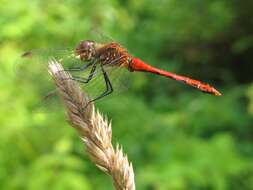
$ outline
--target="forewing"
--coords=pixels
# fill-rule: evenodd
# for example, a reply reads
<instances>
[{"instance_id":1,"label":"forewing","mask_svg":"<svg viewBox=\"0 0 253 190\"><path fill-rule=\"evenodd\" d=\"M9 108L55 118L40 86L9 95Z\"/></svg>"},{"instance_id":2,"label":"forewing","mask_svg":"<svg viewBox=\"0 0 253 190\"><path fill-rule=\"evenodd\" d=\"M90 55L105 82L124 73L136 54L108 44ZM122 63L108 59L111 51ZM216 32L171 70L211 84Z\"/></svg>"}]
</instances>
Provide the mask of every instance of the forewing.
<instances>
[{"instance_id":1,"label":"forewing","mask_svg":"<svg viewBox=\"0 0 253 190\"><path fill-rule=\"evenodd\" d=\"M18 85L22 85L22 93L25 95L32 95L35 101L34 101L29 104L29 108L33 111L38 112L50 112L54 110L58 110L60 106L59 100L57 96L56 97L56 92L54 84L48 71L48 63L49 59L53 58L60 62L63 65L64 69L74 68L80 68L89 63L80 60L73 56L73 51L69 50L34 50L25 53L18 59L15 66L16 79ZM82 72L84 77L86 74L86 70Z\"/></svg>"}]
</instances>

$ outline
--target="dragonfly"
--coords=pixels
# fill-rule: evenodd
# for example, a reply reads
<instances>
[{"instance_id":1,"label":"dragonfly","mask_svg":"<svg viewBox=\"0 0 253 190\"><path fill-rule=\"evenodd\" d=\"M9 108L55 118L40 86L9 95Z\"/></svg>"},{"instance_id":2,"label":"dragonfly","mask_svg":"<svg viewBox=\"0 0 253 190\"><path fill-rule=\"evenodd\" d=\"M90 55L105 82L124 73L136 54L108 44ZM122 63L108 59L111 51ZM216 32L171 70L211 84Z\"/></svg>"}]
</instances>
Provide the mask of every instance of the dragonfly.
<instances>
[{"instance_id":1,"label":"dragonfly","mask_svg":"<svg viewBox=\"0 0 253 190\"><path fill-rule=\"evenodd\" d=\"M128 50L116 42L101 43L91 40L81 40L73 50L66 50L52 51L48 50L45 54L45 51L37 50L25 52L22 56L23 58L28 59L35 57L40 57L36 59L36 63L32 62L32 64L47 66L46 61L49 57L53 57L61 63L63 64L64 70L72 73L71 80L74 80L87 86L94 81L100 81L100 85L104 86L104 90L96 93L96 96L91 99L92 102L101 99L110 94L114 91L114 84L111 76L112 72L118 79L122 70L129 73L136 72L146 72L172 79L181 82L194 88L202 92L217 96L221 96L222 94L212 86L204 82L157 68L146 63L139 58L134 56L128 52ZM94 87L92 88L97 90L100 88ZM30 71L31 64L28 68ZM34 74L31 70L30 74ZM79 75L74 74L79 72ZM86 91L89 95L89 90ZM44 84L41 82L40 86ZM40 73L40 68L38 72ZM42 55L44 56L37 56Z\"/></svg>"},{"instance_id":2,"label":"dragonfly","mask_svg":"<svg viewBox=\"0 0 253 190\"><path fill-rule=\"evenodd\" d=\"M83 61L88 61L89 63L84 65L81 67L76 67L67 69L67 71L81 71L91 67L91 70L88 78L73 78L76 80L83 83L88 83L92 78L97 67L101 68L105 80L106 90L100 96L96 97L93 101L97 100L106 96L113 92L113 87L109 77L104 67L118 67L127 69L130 72L147 72L158 75L166 77L174 80L182 82L195 88L205 93L208 93L217 96L221 96L222 94L212 86L206 83L188 77L175 74L152 66L146 63L140 59L131 55L126 49L116 42L112 42L107 44L99 44L94 41L90 40L82 40L79 44L75 49L74 53L77 58Z\"/></svg>"}]
</instances>

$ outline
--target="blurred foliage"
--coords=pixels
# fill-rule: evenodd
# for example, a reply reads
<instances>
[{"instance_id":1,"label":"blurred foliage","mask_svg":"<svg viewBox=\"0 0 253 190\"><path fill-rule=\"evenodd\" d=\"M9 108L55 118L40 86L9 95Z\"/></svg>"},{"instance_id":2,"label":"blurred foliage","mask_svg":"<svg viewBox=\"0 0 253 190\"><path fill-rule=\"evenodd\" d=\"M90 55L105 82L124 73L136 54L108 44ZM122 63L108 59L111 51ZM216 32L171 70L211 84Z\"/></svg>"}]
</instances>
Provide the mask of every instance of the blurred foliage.
<instances>
[{"instance_id":1,"label":"blurred foliage","mask_svg":"<svg viewBox=\"0 0 253 190\"><path fill-rule=\"evenodd\" d=\"M16 59L22 51L35 48L74 47L80 39L85 39L91 29L94 28L118 41L128 48L130 52L155 66L210 82L218 87L224 95L220 97L214 97L204 94L171 80L143 73L136 73L132 75L134 82L128 92L121 93L97 102L98 108L109 116L113 122L113 141L122 144L134 166L135 170L137 189L181 190L188 189L214 189L221 190L253 189L253 85L252 81L253 35L252 0L215 0L211 1L191 0L186 1L170 0L153 1L149 0L108 1L102 0L68 0L64 1L54 0L26 0L14 1L0 0L0 121L1 126L0 141L0 187L7 190L28 189L114 189L109 178L92 165L85 154L83 146L74 130L65 121L63 112L41 113L32 113L28 105L36 101L37 93L32 86L37 84L35 76L31 84L20 84L14 71Z\"/></svg>"}]
</instances>

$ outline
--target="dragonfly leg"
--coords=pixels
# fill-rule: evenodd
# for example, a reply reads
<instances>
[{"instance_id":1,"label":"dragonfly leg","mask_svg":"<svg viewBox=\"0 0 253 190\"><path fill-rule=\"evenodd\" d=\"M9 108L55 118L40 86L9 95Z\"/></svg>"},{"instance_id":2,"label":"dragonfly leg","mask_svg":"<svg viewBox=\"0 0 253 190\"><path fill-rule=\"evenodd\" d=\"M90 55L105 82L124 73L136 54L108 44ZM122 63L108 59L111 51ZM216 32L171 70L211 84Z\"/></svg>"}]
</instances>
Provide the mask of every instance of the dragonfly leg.
<instances>
[{"instance_id":1,"label":"dragonfly leg","mask_svg":"<svg viewBox=\"0 0 253 190\"><path fill-rule=\"evenodd\" d=\"M90 104L90 103L100 99L112 93L113 92L113 88L109 78L107 74L102 65L100 65L101 67L102 73L103 71L104 80L106 85L106 89L104 93L103 93L99 96L92 100L88 102L86 106Z\"/></svg>"},{"instance_id":2,"label":"dragonfly leg","mask_svg":"<svg viewBox=\"0 0 253 190\"><path fill-rule=\"evenodd\" d=\"M90 73L88 77L89 78L83 78L78 76L74 76L71 78L67 78L66 80L72 79L73 80L84 83L88 83L92 78L95 72L96 68L96 64L94 64ZM52 90L46 94L43 98L43 100L47 100L50 97L57 92L57 89L53 89L55 90ZM88 63L90 64L85 66L87 67L84 68L88 68L92 63Z\"/></svg>"},{"instance_id":3,"label":"dragonfly leg","mask_svg":"<svg viewBox=\"0 0 253 190\"><path fill-rule=\"evenodd\" d=\"M97 64L94 64L88 77L89 78L86 78L78 76L73 76L69 78L68 78L64 80L69 80L69 79L82 83L87 83L93 78L96 68Z\"/></svg>"},{"instance_id":4,"label":"dragonfly leg","mask_svg":"<svg viewBox=\"0 0 253 190\"><path fill-rule=\"evenodd\" d=\"M71 67L63 70L66 71L82 71L86 69L92 65L94 64L94 62L90 62L90 63L84 65L80 67Z\"/></svg>"}]
</instances>

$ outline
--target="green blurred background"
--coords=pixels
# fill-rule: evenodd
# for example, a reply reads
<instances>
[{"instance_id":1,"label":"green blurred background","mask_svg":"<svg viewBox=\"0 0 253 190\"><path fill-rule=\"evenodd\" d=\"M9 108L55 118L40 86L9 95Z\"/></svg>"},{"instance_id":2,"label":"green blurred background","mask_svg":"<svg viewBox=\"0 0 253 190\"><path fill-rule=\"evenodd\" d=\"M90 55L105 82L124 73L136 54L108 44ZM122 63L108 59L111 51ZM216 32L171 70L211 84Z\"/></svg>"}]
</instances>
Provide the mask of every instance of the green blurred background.
<instances>
[{"instance_id":1,"label":"green blurred background","mask_svg":"<svg viewBox=\"0 0 253 190\"><path fill-rule=\"evenodd\" d=\"M28 105L36 101L37 92L31 84L20 85L13 69L16 58L23 51L37 48L74 47L81 39L85 39L91 28L95 28L124 45L130 52L155 66L211 83L223 93L223 97L216 97L201 93L177 82L145 73L133 73L134 82L128 91L96 103L97 107L113 121L113 142L122 144L125 152L134 166L137 189L153 190L179 190L192 189L196 190L253 189L253 65L251 61L253 57L253 0L214 0L210 1L196 0L179 1L175 0L131 0L125 1L107 0L70 0L66 1L54 0L0 0L0 128L0 188L4 190L43 189L66 190L113 189L111 179L95 167L87 157L82 144L75 131L66 123L63 111L46 114L33 114Z\"/></svg>"}]
</instances>

